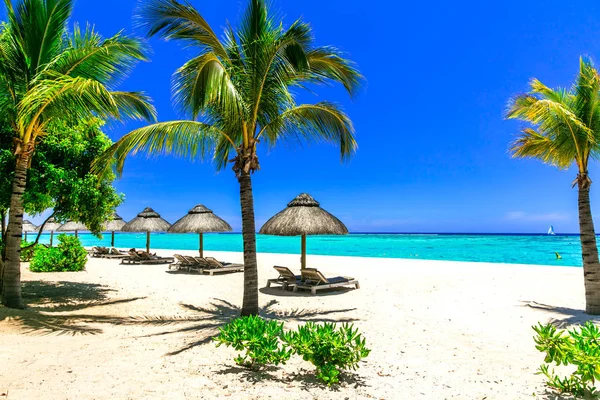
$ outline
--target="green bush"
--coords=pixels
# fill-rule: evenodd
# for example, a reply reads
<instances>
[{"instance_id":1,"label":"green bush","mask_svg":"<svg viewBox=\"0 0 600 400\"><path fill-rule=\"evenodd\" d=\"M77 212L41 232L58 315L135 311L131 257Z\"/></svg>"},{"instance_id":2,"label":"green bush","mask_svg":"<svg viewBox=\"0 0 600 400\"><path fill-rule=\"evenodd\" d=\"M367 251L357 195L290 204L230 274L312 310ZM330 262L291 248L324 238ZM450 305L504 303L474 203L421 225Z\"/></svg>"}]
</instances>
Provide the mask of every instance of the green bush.
<instances>
[{"instance_id":1,"label":"green bush","mask_svg":"<svg viewBox=\"0 0 600 400\"><path fill-rule=\"evenodd\" d=\"M21 247L20 260L24 262L30 262L34 254L35 248L35 246L33 246L34 242L30 242L22 241L21 243Z\"/></svg>"},{"instance_id":2,"label":"green bush","mask_svg":"<svg viewBox=\"0 0 600 400\"><path fill-rule=\"evenodd\" d=\"M274 321L267 321L258 316L239 317L221 328L220 333L215 339L217 348L222 344L233 347L236 351L245 351L245 354L240 354L234 359L237 364L250 368L258 368L265 365L270 364L276 365L285 363L291 357L291 351L281 346L279 338L283 333L283 323L278 323Z\"/></svg>"},{"instance_id":3,"label":"green bush","mask_svg":"<svg viewBox=\"0 0 600 400\"><path fill-rule=\"evenodd\" d=\"M297 331L286 332L282 337L283 341L296 353L316 366L316 376L328 385L334 384L339 382L340 369L357 369L359 361L371 352L365 346L365 340L351 324L344 324L338 329L336 324L331 323L317 324L311 322L299 327Z\"/></svg>"},{"instance_id":4,"label":"green bush","mask_svg":"<svg viewBox=\"0 0 600 400\"><path fill-rule=\"evenodd\" d=\"M540 366L538 373L546 376L548 386L562 393L566 393L581 397L594 397L599 395L594 385L596 380L600 379L600 329L588 320L585 325L568 331L558 330L552 324L534 326L532 327L537 334L534 338L536 349L545 354L545 364ZM571 375L561 379L550 367L549 363L554 363L558 366L575 366L576 370Z\"/></svg>"},{"instance_id":5,"label":"green bush","mask_svg":"<svg viewBox=\"0 0 600 400\"><path fill-rule=\"evenodd\" d=\"M87 253L78 238L63 234L58 236L59 244L55 247L47 248L44 246L37 246L35 250L33 258L30 265L30 270L34 272L55 272L78 271L84 270L87 260Z\"/></svg>"}]
</instances>

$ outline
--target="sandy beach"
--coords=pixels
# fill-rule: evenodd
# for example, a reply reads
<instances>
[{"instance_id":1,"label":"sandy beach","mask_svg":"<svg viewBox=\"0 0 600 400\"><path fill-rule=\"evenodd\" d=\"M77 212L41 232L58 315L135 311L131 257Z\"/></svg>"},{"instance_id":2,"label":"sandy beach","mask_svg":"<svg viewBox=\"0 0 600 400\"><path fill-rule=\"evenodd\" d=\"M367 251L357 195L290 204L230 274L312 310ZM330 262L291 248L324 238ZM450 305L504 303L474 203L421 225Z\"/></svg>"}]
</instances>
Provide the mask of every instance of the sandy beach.
<instances>
[{"instance_id":1,"label":"sandy beach","mask_svg":"<svg viewBox=\"0 0 600 400\"><path fill-rule=\"evenodd\" d=\"M113 260L90 259L86 272L35 274L23 267L23 290L28 309L23 311L0 308L0 394L9 399L461 399L497 399L554 398L544 387L543 378L534 374L543 357L534 349L531 325L552 320L564 326L585 320L582 272L580 268L320 256L309 256L308 265L321 269L327 276L343 275L358 278L362 287L357 290L339 290L316 296L264 288L267 278L277 276L272 265L286 265L299 270L299 255L258 254L263 317L283 320L290 329L305 321L353 321L363 332L372 351L356 372L346 374L340 387L330 389L318 383L312 375L312 365L294 357L284 366L255 373L237 367L233 361L234 350L224 347L216 348L210 339L221 325L237 315L242 295L242 273L218 276L166 272L166 266L124 266ZM241 261L242 253L205 253L227 261ZM169 256L173 251L158 251Z\"/></svg>"}]
</instances>

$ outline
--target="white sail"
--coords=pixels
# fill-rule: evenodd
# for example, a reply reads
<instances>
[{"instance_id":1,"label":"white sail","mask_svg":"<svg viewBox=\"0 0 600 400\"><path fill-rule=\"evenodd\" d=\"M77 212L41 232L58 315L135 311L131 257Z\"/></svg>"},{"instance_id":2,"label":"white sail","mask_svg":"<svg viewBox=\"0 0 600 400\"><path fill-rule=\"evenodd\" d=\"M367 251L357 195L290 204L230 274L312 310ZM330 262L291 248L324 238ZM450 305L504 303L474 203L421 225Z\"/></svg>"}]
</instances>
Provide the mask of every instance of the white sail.
<instances>
[{"instance_id":1,"label":"white sail","mask_svg":"<svg viewBox=\"0 0 600 400\"><path fill-rule=\"evenodd\" d=\"M554 229L553 226L550 226L548 231L547 234L550 235L555 235Z\"/></svg>"}]
</instances>

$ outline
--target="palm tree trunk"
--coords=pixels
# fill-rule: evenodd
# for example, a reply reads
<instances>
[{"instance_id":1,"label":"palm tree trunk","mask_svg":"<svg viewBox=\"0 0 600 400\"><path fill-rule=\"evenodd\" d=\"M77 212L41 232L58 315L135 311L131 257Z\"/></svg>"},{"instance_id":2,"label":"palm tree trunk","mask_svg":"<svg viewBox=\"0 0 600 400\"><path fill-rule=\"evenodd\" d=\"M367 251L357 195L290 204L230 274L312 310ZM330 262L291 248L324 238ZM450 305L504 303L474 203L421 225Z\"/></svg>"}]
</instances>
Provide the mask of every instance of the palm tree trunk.
<instances>
[{"instance_id":1,"label":"palm tree trunk","mask_svg":"<svg viewBox=\"0 0 600 400\"><path fill-rule=\"evenodd\" d=\"M15 308L22 308L21 294L20 269L20 257L22 233L23 215L23 204L22 199L25 189L30 152L24 151L17 156L11 198L8 225L6 237L6 258L3 272L2 287L2 304L8 307Z\"/></svg>"},{"instance_id":2,"label":"palm tree trunk","mask_svg":"<svg viewBox=\"0 0 600 400\"><path fill-rule=\"evenodd\" d=\"M241 316L257 315L259 310L258 305L258 279L256 253L256 235L254 213L254 208L252 188L251 177L250 173L242 172L238 179L240 186L240 198L242 218L242 228L244 255L244 287L243 302L241 312Z\"/></svg>"},{"instance_id":3,"label":"palm tree trunk","mask_svg":"<svg viewBox=\"0 0 600 400\"><path fill-rule=\"evenodd\" d=\"M594 226L590 203L589 193L591 181L586 176L578 178L578 202L579 214L580 236L584 273L584 278L586 305L586 313L593 315L600 315L600 266Z\"/></svg>"}]
</instances>

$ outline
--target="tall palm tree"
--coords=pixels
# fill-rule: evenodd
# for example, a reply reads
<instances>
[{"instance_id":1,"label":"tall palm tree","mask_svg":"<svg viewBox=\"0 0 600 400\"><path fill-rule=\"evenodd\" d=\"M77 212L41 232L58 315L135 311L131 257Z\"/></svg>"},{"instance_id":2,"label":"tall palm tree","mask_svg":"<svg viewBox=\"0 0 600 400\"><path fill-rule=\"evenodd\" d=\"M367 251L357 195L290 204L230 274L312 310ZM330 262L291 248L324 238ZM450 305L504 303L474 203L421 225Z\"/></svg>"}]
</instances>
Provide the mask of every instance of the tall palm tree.
<instances>
[{"instance_id":1,"label":"tall palm tree","mask_svg":"<svg viewBox=\"0 0 600 400\"><path fill-rule=\"evenodd\" d=\"M513 144L511 149L514 157L525 158L535 158L564 170L576 165L578 172L572 187L578 185L578 195L580 238L582 251L586 304L586 313L594 315L600 314L600 266L590 203L589 193L592 182L588 174L589 158L599 156L600 130L600 77L591 60L587 58L581 58L578 77L570 89L550 89L535 78L530 82L531 91L527 94L519 95L510 102L507 117L511 119L519 119L529 123L534 127L527 127Z\"/></svg>"},{"instance_id":2,"label":"tall palm tree","mask_svg":"<svg viewBox=\"0 0 600 400\"><path fill-rule=\"evenodd\" d=\"M105 119L128 117L153 121L155 117L155 112L147 97L140 93L114 91L113 86L130 71L136 62L145 59L145 50L141 41L120 34L105 40L89 27L82 31L76 26L72 33L67 30L67 23L72 12L73 0L19 0L15 6L6 0L7 21L0 32L0 117L6 119L14 134L16 163L6 240L6 254L2 274L2 303L10 307L21 307L19 258L23 213L22 199L30 160L37 144L52 133L52 122L56 120L75 121L95 116Z\"/></svg>"},{"instance_id":3,"label":"tall palm tree","mask_svg":"<svg viewBox=\"0 0 600 400\"><path fill-rule=\"evenodd\" d=\"M126 155L141 151L157 154L170 153L191 158L212 156L217 168L222 170L230 161L239 182L245 267L242 315L258 314L258 282L256 256L254 208L251 175L260 168L256 147L261 143L272 147L282 141L326 141L340 146L342 160L348 158L356 148L352 123L348 117L337 105L327 102L312 104L296 104L291 88L305 88L306 84L341 83L352 96L358 88L361 78L353 64L342 56L335 48L314 46L310 26L299 19L286 29L271 15L264 0L251 0L238 29L227 28L221 40L193 5L172 0L150 0L141 8L138 19L149 36L158 35L167 40L178 40L194 47L198 54L175 72L173 87L175 104L189 115L190 119L158 123L131 132L118 141L98 162L99 167L109 165L112 159L116 159L117 172L121 172Z\"/></svg>"}]
</instances>

